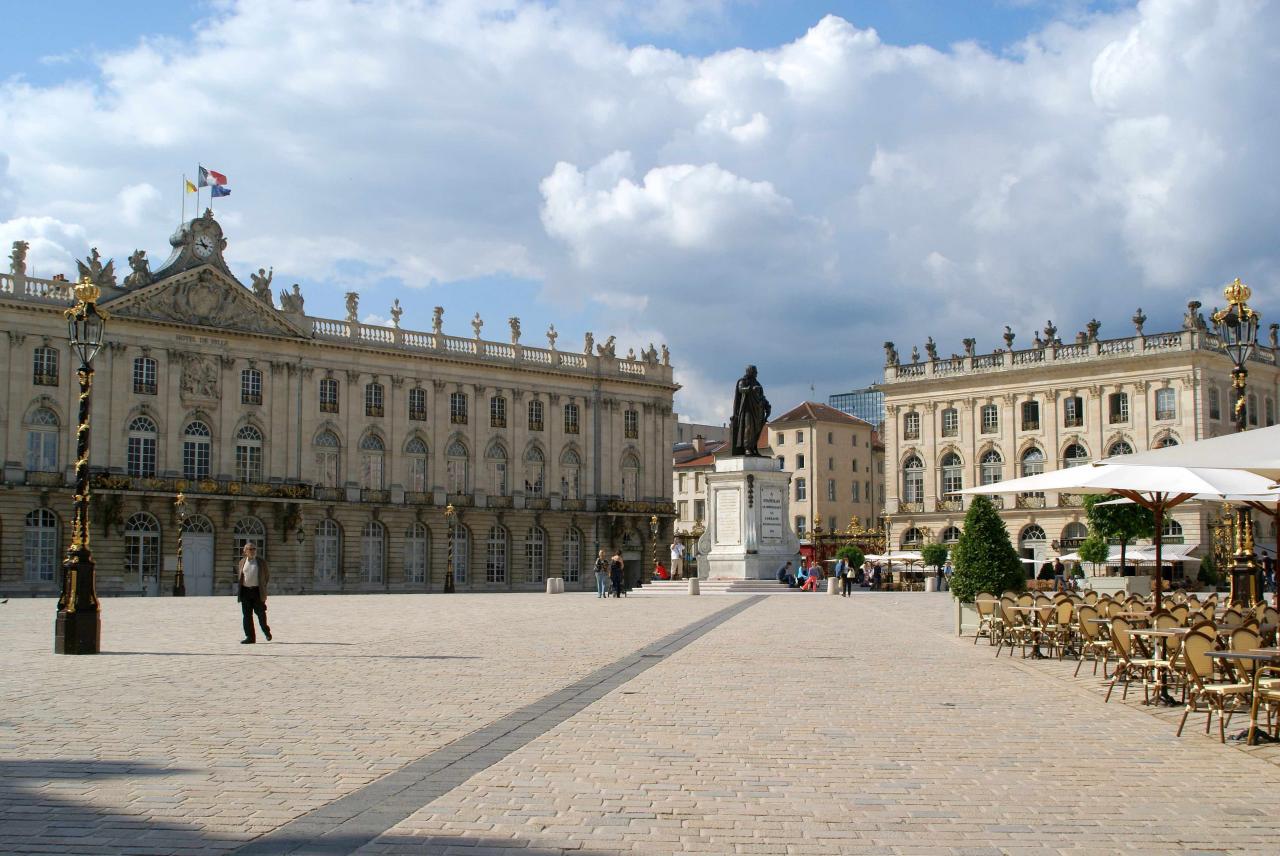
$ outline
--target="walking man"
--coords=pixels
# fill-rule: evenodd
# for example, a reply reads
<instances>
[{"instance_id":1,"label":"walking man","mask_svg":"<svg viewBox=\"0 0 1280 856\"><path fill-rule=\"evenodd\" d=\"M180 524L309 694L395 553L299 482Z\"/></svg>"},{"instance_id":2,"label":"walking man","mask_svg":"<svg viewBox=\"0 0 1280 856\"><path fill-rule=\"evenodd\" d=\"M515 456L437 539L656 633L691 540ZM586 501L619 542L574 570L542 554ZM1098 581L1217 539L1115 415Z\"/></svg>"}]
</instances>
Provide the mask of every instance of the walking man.
<instances>
[{"instance_id":1,"label":"walking man","mask_svg":"<svg viewBox=\"0 0 1280 856\"><path fill-rule=\"evenodd\" d=\"M853 589L854 577L854 571L843 558L841 559L840 576L842 592L842 596L846 597L851 595Z\"/></svg>"},{"instance_id":2,"label":"walking man","mask_svg":"<svg viewBox=\"0 0 1280 856\"><path fill-rule=\"evenodd\" d=\"M605 558L605 551L601 549L598 554L594 569L598 598L607 598L608 563Z\"/></svg>"},{"instance_id":3,"label":"walking man","mask_svg":"<svg viewBox=\"0 0 1280 856\"><path fill-rule=\"evenodd\" d=\"M673 579L679 579L683 576L684 564L685 548L682 542L678 539L674 539L670 545L671 571Z\"/></svg>"},{"instance_id":4,"label":"walking man","mask_svg":"<svg viewBox=\"0 0 1280 856\"><path fill-rule=\"evenodd\" d=\"M272 640L272 633L267 623L266 606L269 578L269 571L266 561L257 557L257 547L251 543L245 543L242 552L242 558L238 564L238 599L241 605L245 638L241 644L255 644L256 637L253 617L255 613L262 630L268 641Z\"/></svg>"}]
</instances>

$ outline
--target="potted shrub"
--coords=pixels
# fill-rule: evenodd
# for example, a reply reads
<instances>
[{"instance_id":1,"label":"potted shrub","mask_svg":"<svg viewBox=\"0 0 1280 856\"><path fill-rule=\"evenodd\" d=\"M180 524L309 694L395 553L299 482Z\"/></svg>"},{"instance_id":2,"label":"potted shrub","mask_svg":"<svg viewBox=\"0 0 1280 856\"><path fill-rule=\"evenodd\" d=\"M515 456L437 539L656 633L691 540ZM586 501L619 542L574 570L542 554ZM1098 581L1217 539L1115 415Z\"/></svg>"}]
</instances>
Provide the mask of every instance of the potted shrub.
<instances>
[{"instance_id":1,"label":"potted shrub","mask_svg":"<svg viewBox=\"0 0 1280 856\"><path fill-rule=\"evenodd\" d=\"M1023 591L1026 585L1026 579L1022 564L1010 540L1006 525L987 496L977 495L973 500L966 514L962 533L951 554L955 569L951 579L951 590L956 602L958 635L967 624L976 627L977 618L972 602L978 592L985 591L998 595L1006 590Z\"/></svg>"}]
</instances>

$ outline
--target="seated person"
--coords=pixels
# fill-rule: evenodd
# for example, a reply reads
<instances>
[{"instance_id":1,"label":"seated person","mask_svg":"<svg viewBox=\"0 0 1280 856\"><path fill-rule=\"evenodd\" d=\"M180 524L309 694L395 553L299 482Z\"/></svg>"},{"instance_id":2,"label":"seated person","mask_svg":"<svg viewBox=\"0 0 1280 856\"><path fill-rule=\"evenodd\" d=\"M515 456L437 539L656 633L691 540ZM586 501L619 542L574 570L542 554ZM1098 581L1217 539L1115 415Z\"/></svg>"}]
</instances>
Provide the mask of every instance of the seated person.
<instances>
[{"instance_id":1,"label":"seated person","mask_svg":"<svg viewBox=\"0 0 1280 856\"><path fill-rule=\"evenodd\" d=\"M664 565L659 561L655 568L655 578L662 580L667 580L671 579L671 575Z\"/></svg>"},{"instance_id":2,"label":"seated person","mask_svg":"<svg viewBox=\"0 0 1280 856\"><path fill-rule=\"evenodd\" d=\"M819 591L819 575L815 573L810 573L805 580L805 581L801 588L805 591Z\"/></svg>"},{"instance_id":3,"label":"seated person","mask_svg":"<svg viewBox=\"0 0 1280 856\"><path fill-rule=\"evenodd\" d=\"M790 572L791 566L791 562L787 562L777 571L777 581L780 583L789 585L789 586L794 584L794 577Z\"/></svg>"}]
</instances>

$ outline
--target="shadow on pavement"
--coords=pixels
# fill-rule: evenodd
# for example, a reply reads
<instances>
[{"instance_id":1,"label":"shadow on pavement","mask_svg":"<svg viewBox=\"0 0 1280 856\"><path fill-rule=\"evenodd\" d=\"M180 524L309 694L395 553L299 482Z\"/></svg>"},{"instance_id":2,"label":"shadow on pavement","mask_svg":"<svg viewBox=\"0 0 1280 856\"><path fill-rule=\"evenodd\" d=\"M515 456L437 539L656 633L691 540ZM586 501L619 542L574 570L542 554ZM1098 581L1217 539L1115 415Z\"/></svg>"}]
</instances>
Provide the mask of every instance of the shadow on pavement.
<instances>
[{"instance_id":1,"label":"shadow on pavement","mask_svg":"<svg viewBox=\"0 0 1280 856\"><path fill-rule=\"evenodd\" d=\"M476 656L460 655L389 655L329 654L302 654L281 654L280 658L293 659L341 659L414 660L473 660L482 658ZM221 653L215 652L147 651L102 651L98 656L145 656L170 657L260 657L269 655L238 651Z\"/></svg>"}]
</instances>

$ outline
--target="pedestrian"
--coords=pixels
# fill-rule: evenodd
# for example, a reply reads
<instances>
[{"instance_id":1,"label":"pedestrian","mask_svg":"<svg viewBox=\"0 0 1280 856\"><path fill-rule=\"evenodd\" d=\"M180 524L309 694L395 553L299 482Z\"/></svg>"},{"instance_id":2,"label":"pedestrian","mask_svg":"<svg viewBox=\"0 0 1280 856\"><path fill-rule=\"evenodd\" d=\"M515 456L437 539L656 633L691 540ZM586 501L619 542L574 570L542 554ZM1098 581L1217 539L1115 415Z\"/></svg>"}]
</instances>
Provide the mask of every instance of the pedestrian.
<instances>
[{"instance_id":1,"label":"pedestrian","mask_svg":"<svg viewBox=\"0 0 1280 856\"><path fill-rule=\"evenodd\" d=\"M254 644L256 640L254 621L254 613L268 642L272 640L272 633L267 623L266 612L269 578L269 571L267 563L264 559L258 558L256 545L247 542L242 549L242 558L237 566L238 582L238 597L242 610L244 637L241 644Z\"/></svg>"},{"instance_id":2,"label":"pedestrian","mask_svg":"<svg viewBox=\"0 0 1280 856\"><path fill-rule=\"evenodd\" d=\"M871 590L876 591L880 589L882 578L882 566L877 562L873 568L871 578Z\"/></svg>"},{"instance_id":3,"label":"pedestrian","mask_svg":"<svg viewBox=\"0 0 1280 856\"><path fill-rule=\"evenodd\" d=\"M614 597L619 598L623 596L624 592L624 564L620 553L615 552L609 563L609 572L612 583Z\"/></svg>"},{"instance_id":4,"label":"pedestrian","mask_svg":"<svg viewBox=\"0 0 1280 856\"><path fill-rule=\"evenodd\" d=\"M1053 565L1054 580L1056 590L1061 591L1065 590L1066 572L1064 564L1060 556L1055 558Z\"/></svg>"},{"instance_id":5,"label":"pedestrian","mask_svg":"<svg viewBox=\"0 0 1280 856\"><path fill-rule=\"evenodd\" d=\"M951 580L954 573L954 566L949 558L944 564L943 568L944 578L944 590L950 590Z\"/></svg>"},{"instance_id":6,"label":"pedestrian","mask_svg":"<svg viewBox=\"0 0 1280 856\"><path fill-rule=\"evenodd\" d=\"M855 577L854 570L841 559L841 566L839 576L841 582L842 596L848 597L852 592Z\"/></svg>"},{"instance_id":7,"label":"pedestrian","mask_svg":"<svg viewBox=\"0 0 1280 856\"><path fill-rule=\"evenodd\" d=\"M600 549L594 567L595 578L598 598L607 598L608 564L605 558L605 551Z\"/></svg>"},{"instance_id":8,"label":"pedestrian","mask_svg":"<svg viewBox=\"0 0 1280 856\"><path fill-rule=\"evenodd\" d=\"M683 576L685 549L684 544L678 539L673 539L670 548L670 553L671 565L670 569L673 579L679 579Z\"/></svg>"}]
</instances>

